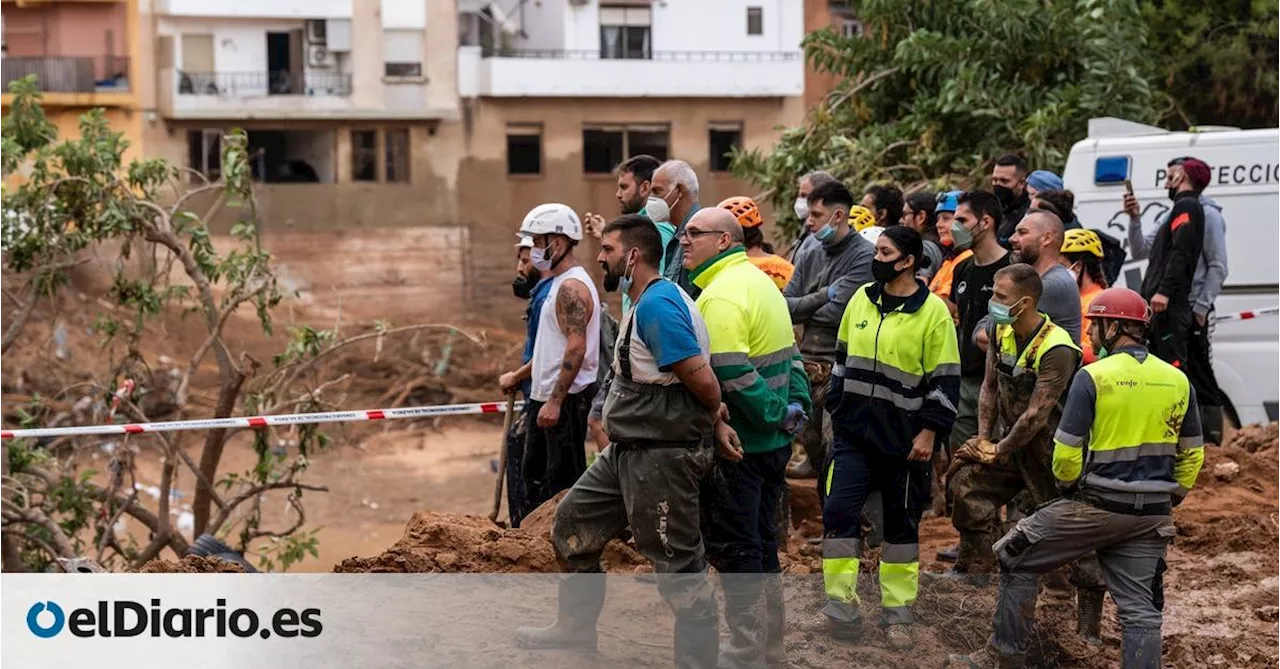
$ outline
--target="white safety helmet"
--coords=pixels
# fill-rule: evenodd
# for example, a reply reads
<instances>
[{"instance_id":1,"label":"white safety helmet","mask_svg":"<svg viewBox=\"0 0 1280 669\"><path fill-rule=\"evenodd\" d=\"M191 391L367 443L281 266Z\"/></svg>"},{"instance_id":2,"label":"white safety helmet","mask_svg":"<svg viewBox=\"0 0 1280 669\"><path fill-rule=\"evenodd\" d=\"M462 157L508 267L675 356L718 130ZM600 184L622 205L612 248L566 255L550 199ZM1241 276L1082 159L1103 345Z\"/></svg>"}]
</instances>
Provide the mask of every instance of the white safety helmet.
<instances>
[{"instance_id":1,"label":"white safety helmet","mask_svg":"<svg viewBox=\"0 0 1280 669\"><path fill-rule=\"evenodd\" d=\"M859 231L859 234L867 241L874 246L881 235L884 232L885 228L880 226L870 226Z\"/></svg>"},{"instance_id":2,"label":"white safety helmet","mask_svg":"<svg viewBox=\"0 0 1280 669\"><path fill-rule=\"evenodd\" d=\"M583 227L577 214L568 206L560 203L546 203L534 207L525 217L517 234L530 236L537 235L559 234L567 236L570 240L579 241L583 240Z\"/></svg>"},{"instance_id":3,"label":"white safety helmet","mask_svg":"<svg viewBox=\"0 0 1280 669\"><path fill-rule=\"evenodd\" d=\"M517 249L533 248L534 244L532 237L528 234L518 233L519 240L516 244Z\"/></svg>"}]
</instances>

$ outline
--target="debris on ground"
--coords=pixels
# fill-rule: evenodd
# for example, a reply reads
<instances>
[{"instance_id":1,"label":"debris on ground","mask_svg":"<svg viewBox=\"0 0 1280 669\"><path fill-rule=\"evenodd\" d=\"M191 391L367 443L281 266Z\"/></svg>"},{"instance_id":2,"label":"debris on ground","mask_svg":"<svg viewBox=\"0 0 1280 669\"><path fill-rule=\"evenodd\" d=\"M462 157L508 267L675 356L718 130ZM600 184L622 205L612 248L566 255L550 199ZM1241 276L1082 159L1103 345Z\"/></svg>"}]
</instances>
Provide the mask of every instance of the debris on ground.
<instances>
[{"instance_id":1,"label":"debris on ground","mask_svg":"<svg viewBox=\"0 0 1280 669\"><path fill-rule=\"evenodd\" d=\"M1239 473L1240 469L1239 465L1234 462L1225 462L1215 466L1213 470L1213 476L1218 479L1224 481L1228 481L1232 479Z\"/></svg>"},{"instance_id":2,"label":"debris on ground","mask_svg":"<svg viewBox=\"0 0 1280 669\"><path fill-rule=\"evenodd\" d=\"M136 573L160 574L181 573L245 573L244 569L236 563L214 557L188 555L175 562L162 559L157 559L147 562Z\"/></svg>"}]
</instances>

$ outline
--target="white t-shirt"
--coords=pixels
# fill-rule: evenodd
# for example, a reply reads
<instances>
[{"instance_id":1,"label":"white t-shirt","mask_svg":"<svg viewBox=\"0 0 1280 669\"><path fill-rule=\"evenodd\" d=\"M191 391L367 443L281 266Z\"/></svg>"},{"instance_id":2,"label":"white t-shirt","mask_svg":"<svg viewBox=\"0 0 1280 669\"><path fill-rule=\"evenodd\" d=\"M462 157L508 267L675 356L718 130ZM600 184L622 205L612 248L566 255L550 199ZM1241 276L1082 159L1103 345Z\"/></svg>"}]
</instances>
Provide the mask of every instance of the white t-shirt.
<instances>
[{"instance_id":1,"label":"white t-shirt","mask_svg":"<svg viewBox=\"0 0 1280 669\"><path fill-rule=\"evenodd\" d=\"M569 391L570 394L576 394L596 381L599 362L600 317L601 307L597 291L587 271L582 266L577 266L552 279L550 291L542 307L532 360L531 383L531 400L545 402L550 399L561 370L567 341L557 317L556 306L559 291L565 280L574 279L581 281L589 290L593 308L585 335L586 341L586 350L582 364Z\"/></svg>"}]
</instances>

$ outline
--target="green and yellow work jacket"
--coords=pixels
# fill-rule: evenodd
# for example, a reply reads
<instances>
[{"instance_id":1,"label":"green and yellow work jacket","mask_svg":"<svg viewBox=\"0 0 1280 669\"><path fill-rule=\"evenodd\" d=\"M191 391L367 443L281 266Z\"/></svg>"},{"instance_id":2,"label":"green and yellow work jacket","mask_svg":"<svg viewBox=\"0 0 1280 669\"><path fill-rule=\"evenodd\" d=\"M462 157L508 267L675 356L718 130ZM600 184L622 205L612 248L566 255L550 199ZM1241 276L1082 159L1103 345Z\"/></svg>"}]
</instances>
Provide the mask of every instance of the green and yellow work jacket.
<instances>
[{"instance_id":1,"label":"green and yellow work jacket","mask_svg":"<svg viewBox=\"0 0 1280 669\"><path fill-rule=\"evenodd\" d=\"M1140 514L1169 505L1185 496L1193 486L1203 463L1203 438L1195 392L1184 373L1150 353L1143 346L1124 347L1078 371L1073 381L1055 439L1053 471L1061 487L1079 486L1080 490L1110 502L1112 507Z\"/></svg>"},{"instance_id":2,"label":"green and yellow work jacket","mask_svg":"<svg viewBox=\"0 0 1280 669\"><path fill-rule=\"evenodd\" d=\"M710 342L710 362L721 386L723 399L729 408L731 425L738 433L744 452L764 452L789 446L792 438L782 427L790 403L798 403L808 415L812 410L807 377L797 348L787 303L770 278L749 261L741 246L728 249L699 266L689 275L694 284L702 290L695 303L707 326Z\"/></svg>"}]
</instances>

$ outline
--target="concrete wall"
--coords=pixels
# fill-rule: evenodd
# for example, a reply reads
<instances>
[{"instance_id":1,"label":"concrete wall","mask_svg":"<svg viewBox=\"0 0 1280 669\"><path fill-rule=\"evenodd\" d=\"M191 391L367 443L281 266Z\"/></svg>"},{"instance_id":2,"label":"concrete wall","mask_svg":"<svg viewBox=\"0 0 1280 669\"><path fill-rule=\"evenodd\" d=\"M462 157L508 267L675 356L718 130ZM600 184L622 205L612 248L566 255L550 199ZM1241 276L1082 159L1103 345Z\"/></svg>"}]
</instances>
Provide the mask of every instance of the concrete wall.
<instances>
[{"instance_id":1,"label":"concrete wall","mask_svg":"<svg viewBox=\"0 0 1280 669\"><path fill-rule=\"evenodd\" d=\"M573 206L580 214L589 210L610 217L619 213L615 197L616 179L611 175L587 175L583 173L582 124L670 123L671 156L687 159L699 174L702 204L709 207L732 195L757 195L757 189L726 174L709 172L708 124L714 121L742 121L746 147L770 147L776 140L775 124L797 124L804 111L798 98L723 100L651 99L640 105L628 100L580 99L569 102L549 99L479 100L470 109L471 136L457 174L458 221L471 231L468 266L472 277L469 295L471 308L502 318L515 311L509 298L513 235L525 213L540 202L559 201ZM543 128L543 174L531 177L506 175L505 129L508 123L541 123ZM594 259L599 247L592 241L580 246L579 256L594 273L598 271ZM457 124L442 126L437 138L441 144L467 140L465 136L450 136ZM766 213L767 226L772 227L772 212Z\"/></svg>"},{"instance_id":2,"label":"concrete wall","mask_svg":"<svg viewBox=\"0 0 1280 669\"><path fill-rule=\"evenodd\" d=\"M8 4L4 9L4 33L8 57L41 56L75 56L99 58L106 55L129 56L126 17L128 8L125 2L106 3L59 3L34 7L16 7Z\"/></svg>"},{"instance_id":3,"label":"concrete wall","mask_svg":"<svg viewBox=\"0 0 1280 669\"><path fill-rule=\"evenodd\" d=\"M380 12L383 27L392 29L409 28L423 29L427 22L427 6L428 0L381 0L381 8Z\"/></svg>"},{"instance_id":4,"label":"concrete wall","mask_svg":"<svg viewBox=\"0 0 1280 669\"><path fill-rule=\"evenodd\" d=\"M839 76L823 73L818 73L810 67L806 67L804 85L804 99L806 108L811 108L823 102L828 93L836 87L841 80ZM842 20L831 12L828 0L804 0L804 32L809 33L828 27L840 28Z\"/></svg>"}]
</instances>

